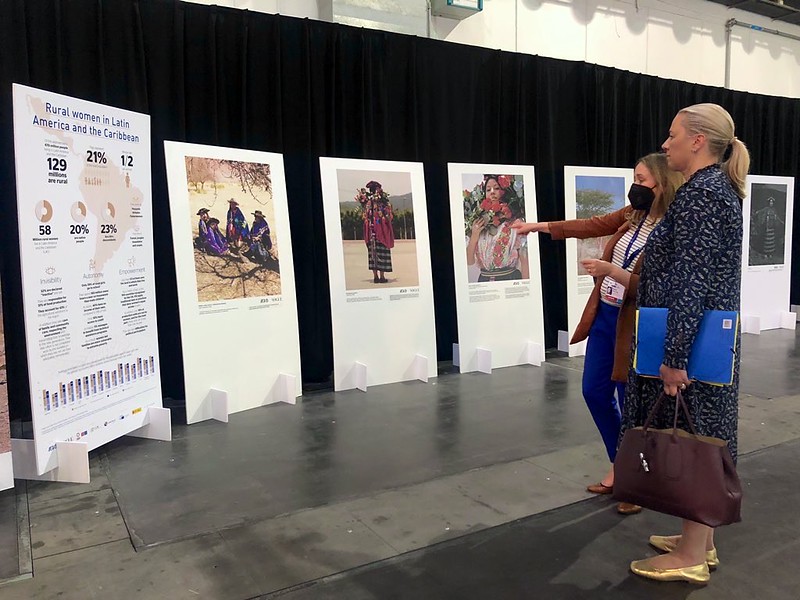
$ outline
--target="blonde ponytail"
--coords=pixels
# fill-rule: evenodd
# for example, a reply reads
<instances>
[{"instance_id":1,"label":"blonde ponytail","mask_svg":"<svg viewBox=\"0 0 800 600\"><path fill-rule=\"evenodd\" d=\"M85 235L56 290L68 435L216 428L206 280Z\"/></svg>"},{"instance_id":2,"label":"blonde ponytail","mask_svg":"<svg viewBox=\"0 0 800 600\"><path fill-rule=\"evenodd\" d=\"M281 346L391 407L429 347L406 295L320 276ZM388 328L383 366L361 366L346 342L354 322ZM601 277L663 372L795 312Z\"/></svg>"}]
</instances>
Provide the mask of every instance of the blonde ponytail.
<instances>
[{"instance_id":1,"label":"blonde ponytail","mask_svg":"<svg viewBox=\"0 0 800 600\"><path fill-rule=\"evenodd\" d=\"M740 198L744 198L746 194L745 187L746 177L749 171L750 161L750 156L747 148L745 144L737 138L734 137L731 145L731 149L729 158L721 164L721 168L730 180L735 191Z\"/></svg>"}]
</instances>

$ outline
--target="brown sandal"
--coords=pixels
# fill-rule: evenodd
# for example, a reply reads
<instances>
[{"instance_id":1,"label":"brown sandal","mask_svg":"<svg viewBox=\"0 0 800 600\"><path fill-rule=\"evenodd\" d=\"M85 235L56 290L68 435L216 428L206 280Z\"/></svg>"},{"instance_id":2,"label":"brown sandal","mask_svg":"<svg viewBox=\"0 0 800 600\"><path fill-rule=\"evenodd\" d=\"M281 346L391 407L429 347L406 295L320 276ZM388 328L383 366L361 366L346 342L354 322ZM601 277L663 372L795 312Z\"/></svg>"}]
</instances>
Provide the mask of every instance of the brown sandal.
<instances>
[{"instance_id":1,"label":"brown sandal","mask_svg":"<svg viewBox=\"0 0 800 600\"><path fill-rule=\"evenodd\" d=\"M604 495L611 494L613 491L613 486L607 486L601 483L599 483L590 485L586 488L588 492Z\"/></svg>"}]
</instances>

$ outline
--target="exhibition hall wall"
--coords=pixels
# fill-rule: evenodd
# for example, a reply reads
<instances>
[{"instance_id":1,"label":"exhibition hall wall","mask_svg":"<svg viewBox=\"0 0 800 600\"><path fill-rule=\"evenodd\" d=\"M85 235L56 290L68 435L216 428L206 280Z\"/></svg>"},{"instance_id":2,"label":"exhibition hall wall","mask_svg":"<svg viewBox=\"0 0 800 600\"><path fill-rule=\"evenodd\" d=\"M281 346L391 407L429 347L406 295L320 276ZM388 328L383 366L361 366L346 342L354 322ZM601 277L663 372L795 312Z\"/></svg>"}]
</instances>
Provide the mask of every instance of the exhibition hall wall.
<instances>
[{"instance_id":1,"label":"exhibition hall wall","mask_svg":"<svg viewBox=\"0 0 800 600\"><path fill-rule=\"evenodd\" d=\"M484 11L461 21L435 17L430 21L430 37L470 45L608 66L630 71L708 85L723 86L725 82L725 23L730 18L800 37L800 26L783 23L743 10L731 9L707 0L626 0L484 0ZM800 41L739 27L733 29L731 51L731 89L779 96L800 97ZM319 9L327 1L303 0L188 0L198 2L314 19L324 18ZM350 12L358 10L354 1Z\"/></svg>"},{"instance_id":2,"label":"exhibition hall wall","mask_svg":"<svg viewBox=\"0 0 800 600\"><path fill-rule=\"evenodd\" d=\"M800 36L800 27L779 22L742 10L733 10L706 0L640 0L636 1L590 0L492 0L484 3L483 14L471 17L458 24L445 38L450 41L609 66L636 72L708 85L723 86L725 82L725 23L730 18ZM800 41L736 27L732 31L731 58L731 89L779 96L800 97ZM515 23L515 35L508 35L507 23Z\"/></svg>"},{"instance_id":3,"label":"exhibition hall wall","mask_svg":"<svg viewBox=\"0 0 800 600\"><path fill-rule=\"evenodd\" d=\"M484 163L534 166L537 218L550 221L564 217L564 165L632 168L637 158L660 147L675 111L694 102L711 101L725 105L737 122L737 135L751 147L753 174L796 176L800 162L800 100L744 93L632 73L606 67L348 27L323 22L168 0L70 0L6 0L0 4L0 214L4 227L0 248L3 253L6 337L12 416L29 406L23 327L22 296L16 209L11 87L17 83L150 115L151 128L153 228L159 349L165 360L160 374L165 397L184 398L176 271L163 144L167 140L283 154L293 253L303 383L328 382L334 366L328 264L319 157L415 162L423 163L430 247L438 359L448 360L458 339L447 163ZM555 347L558 329L567 329L565 244L539 236L546 346ZM792 300L800 301L797 250L793 249Z\"/></svg>"}]
</instances>

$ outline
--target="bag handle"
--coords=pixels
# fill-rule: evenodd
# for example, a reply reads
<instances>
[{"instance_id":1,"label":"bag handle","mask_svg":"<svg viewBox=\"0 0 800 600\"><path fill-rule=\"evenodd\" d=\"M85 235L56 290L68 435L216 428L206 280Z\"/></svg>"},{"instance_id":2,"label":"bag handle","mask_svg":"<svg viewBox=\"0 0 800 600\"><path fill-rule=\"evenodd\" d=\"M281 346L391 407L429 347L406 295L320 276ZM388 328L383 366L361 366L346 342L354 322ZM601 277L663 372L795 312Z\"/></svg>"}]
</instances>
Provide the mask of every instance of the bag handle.
<instances>
[{"instance_id":1,"label":"bag handle","mask_svg":"<svg viewBox=\"0 0 800 600\"><path fill-rule=\"evenodd\" d=\"M677 429L677 423L679 408L680 407L693 434L698 435L692 419L689 413L688 408L680 390L678 390L675 399L673 422L673 429ZM660 406L663 400L668 397L666 393L662 391L653 407L650 411L643 426L643 431L646 433Z\"/></svg>"}]
</instances>

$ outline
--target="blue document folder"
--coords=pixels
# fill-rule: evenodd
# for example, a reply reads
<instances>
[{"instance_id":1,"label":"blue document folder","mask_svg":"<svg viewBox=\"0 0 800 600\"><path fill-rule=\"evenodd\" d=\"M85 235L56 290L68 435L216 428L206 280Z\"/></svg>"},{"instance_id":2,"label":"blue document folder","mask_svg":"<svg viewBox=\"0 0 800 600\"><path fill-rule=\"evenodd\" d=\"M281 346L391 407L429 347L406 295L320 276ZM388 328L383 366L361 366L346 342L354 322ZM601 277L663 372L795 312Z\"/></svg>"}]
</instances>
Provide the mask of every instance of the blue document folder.
<instances>
[{"instance_id":1,"label":"blue document folder","mask_svg":"<svg viewBox=\"0 0 800 600\"><path fill-rule=\"evenodd\" d=\"M739 316L737 311L705 311L688 360L687 373L690 379L706 383L721 385L732 385L736 343L739 327ZM637 310L635 337L634 369L637 374L645 376L659 377L659 370L664 358L664 347L666 335L668 308L641 308Z\"/></svg>"}]
</instances>

